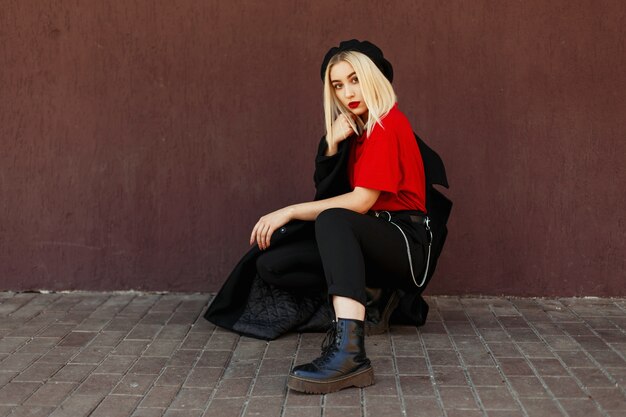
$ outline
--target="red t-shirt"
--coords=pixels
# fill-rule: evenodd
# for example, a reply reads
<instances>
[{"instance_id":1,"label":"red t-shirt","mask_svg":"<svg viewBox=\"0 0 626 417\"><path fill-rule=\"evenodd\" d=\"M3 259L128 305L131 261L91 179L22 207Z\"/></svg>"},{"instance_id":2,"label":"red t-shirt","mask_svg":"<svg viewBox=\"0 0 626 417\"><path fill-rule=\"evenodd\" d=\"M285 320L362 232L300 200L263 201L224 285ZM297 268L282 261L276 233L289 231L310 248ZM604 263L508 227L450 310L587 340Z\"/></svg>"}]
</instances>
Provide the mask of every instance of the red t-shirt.
<instances>
[{"instance_id":1,"label":"red t-shirt","mask_svg":"<svg viewBox=\"0 0 626 417\"><path fill-rule=\"evenodd\" d=\"M368 138L366 131L357 139L351 149L348 164L348 173L351 185L353 189L357 186L381 191L380 196L370 210L386 210L390 211L407 210L418 210L426 212L425 201L425 177L422 159L418 145L409 122L405 115L399 110L397 104L381 120L382 126L376 124Z\"/></svg>"}]
</instances>

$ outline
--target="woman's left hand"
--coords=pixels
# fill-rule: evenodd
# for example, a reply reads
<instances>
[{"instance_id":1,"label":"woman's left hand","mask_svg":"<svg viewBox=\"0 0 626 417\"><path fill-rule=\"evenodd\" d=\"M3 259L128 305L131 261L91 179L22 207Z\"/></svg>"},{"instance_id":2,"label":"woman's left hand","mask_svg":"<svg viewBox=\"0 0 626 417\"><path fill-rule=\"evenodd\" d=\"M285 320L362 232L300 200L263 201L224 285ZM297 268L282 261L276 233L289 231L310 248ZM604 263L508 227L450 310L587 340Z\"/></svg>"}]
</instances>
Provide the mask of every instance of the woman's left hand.
<instances>
[{"instance_id":1,"label":"woman's left hand","mask_svg":"<svg viewBox=\"0 0 626 417\"><path fill-rule=\"evenodd\" d=\"M286 207L267 214L261 217L253 228L250 239L250 244L252 244L256 241L258 245L259 249L263 250L268 248L270 245L270 240L274 231L286 224L291 220L292 220L289 208Z\"/></svg>"}]
</instances>

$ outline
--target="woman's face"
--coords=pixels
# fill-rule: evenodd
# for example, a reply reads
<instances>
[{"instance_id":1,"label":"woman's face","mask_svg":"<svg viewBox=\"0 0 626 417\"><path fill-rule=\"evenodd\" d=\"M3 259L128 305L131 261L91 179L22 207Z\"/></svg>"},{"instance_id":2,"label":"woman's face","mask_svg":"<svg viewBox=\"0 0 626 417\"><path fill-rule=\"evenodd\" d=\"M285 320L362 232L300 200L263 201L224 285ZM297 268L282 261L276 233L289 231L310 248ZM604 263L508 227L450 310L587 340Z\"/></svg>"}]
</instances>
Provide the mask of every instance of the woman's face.
<instances>
[{"instance_id":1,"label":"woman's face","mask_svg":"<svg viewBox=\"0 0 626 417\"><path fill-rule=\"evenodd\" d=\"M366 121L368 109L363 98L359 81L353 68L347 61L340 61L332 66L330 70L330 79L331 85L339 101L354 114Z\"/></svg>"}]
</instances>

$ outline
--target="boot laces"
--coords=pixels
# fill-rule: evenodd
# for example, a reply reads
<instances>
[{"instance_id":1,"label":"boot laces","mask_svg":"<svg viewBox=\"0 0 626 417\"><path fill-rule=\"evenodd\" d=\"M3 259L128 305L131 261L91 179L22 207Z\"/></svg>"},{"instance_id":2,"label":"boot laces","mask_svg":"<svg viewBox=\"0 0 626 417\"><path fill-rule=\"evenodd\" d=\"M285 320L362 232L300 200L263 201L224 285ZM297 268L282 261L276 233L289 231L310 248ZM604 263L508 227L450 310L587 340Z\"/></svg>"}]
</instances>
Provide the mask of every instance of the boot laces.
<instances>
[{"instance_id":1,"label":"boot laces","mask_svg":"<svg viewBox=\"0 0 626 417\"><path fill-rule=\"evenodd\" d=\"M333 352L337 350L337 342L341 336L337 329L337 322L333 320L322 343L321 350L321 356L313 361L315 364L321 365L325 363L330 357Z\"/></svg>"}]
</instances>

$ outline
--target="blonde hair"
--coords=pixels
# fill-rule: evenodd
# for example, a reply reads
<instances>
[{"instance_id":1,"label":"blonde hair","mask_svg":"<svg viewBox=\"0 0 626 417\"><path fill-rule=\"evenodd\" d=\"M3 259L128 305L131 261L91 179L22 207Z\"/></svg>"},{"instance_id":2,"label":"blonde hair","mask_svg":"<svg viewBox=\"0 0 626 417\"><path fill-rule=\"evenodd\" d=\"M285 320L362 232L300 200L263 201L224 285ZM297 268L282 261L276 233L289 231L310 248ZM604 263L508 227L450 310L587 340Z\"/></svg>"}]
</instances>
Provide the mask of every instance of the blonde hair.
<instances>
[{"instance_id":1,"label":"blonde hair","mask_svg":"<svg viewBox=\"0 0 626 417\"><path fill-rule=\"evenodd\" d=\"M334 121L341 114L345 115L350 123L354 132L359 135L365 130L370 135L375 125L378 124L382 127L381 119L390 111L397 101L396 95L390 82L368 56L362 53L354 51L343 51L332 57L326 69L324 81L324 108L326 131L327 136L331 134ZM358 78L363 98L368 110L368 119L365 124L359 117L354 123L349 109L344 106L337 97L330 81L330 71L333 65L342 61L349 63L353 68Z\"/></svg>"}]
</instances>

